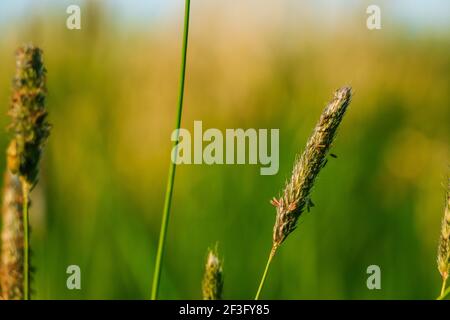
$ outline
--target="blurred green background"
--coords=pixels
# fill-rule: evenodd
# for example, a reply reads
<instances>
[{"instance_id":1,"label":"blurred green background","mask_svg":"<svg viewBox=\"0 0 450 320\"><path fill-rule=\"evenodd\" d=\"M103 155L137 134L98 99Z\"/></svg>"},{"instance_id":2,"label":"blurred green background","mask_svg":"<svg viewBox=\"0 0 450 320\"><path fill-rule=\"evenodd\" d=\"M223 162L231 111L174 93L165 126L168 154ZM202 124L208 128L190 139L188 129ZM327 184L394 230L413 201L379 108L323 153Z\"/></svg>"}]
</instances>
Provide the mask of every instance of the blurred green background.
<instances>
[{"instance_id":1,"label":"blurred green background","mask_svg":"<svg viewBox=\"0 0 450 320\"><path fill-rule=\"evenodd\" d=\"M290 173L296 153L301 152L326 102L338 86L352 85L355 94L332 151L338 155L321 173L311 196L316 206L304 218L274 259L262 297L273 299L434 299L439 293L441 281L435 262L449 166L449 4L444 1L300 1L251 0L235 2L192 0L183 127L192 129L194 120L202 120L204 128L280 128L280 170L276 176L261 176L257 165L183 165L178 167L159 297L166 299L193 299L201 297L201 281L207 248L218 242L225 273L224 298L253 299L270 249L275 211L268 201L279 193ZM171 146L170 135L175 121L184 1L107 0L103 1L7 1L0 3L0 107L0 126L6 128L11 79L14 73L14 49L29 41L43 48L48 72L48 107L53 128L45 154L38 186L33 192L31 212L35 299L149 299ZM82 11L82 31L69 31L65 26L67 5L80 4ZM366 28L366 8L370 4L380 4L383 29L372 32ZM74 263L82 267L82 291L66 289L66 267ZM366 268L373 264L381 266L382 290L368 290ZM5 150L9 137L6 131L0 137L0 149ZM0 157L0 166L5 168L5 157Z\"/></svg>"}]
</instances>

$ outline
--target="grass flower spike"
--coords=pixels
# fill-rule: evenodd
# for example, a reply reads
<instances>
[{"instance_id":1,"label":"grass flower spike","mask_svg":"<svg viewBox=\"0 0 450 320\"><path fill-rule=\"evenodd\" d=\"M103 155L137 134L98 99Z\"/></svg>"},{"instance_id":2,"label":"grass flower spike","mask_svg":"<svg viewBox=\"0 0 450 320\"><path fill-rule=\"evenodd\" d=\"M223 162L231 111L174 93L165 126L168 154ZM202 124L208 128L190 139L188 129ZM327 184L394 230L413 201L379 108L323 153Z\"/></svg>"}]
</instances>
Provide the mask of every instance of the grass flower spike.
<instances>
[{"instance_id":1,"label":"grass flower spike","mask_svg":"<svg viewBox=\"0 0 450 320\"><path fill-rule=\"evenodd\" d=\"M25 45L16 51L16 72L13 82L13 89L10 108L8 113L12 119L9 129L13 136L7 151L7 166L3 199L3 217L4 221L2 233L2 248L1 281L4 298L24 299L28 300L30 295L29 229L28 217L29 201L29 193L37 182L39 167L42 151L50 132L50 126L47 120L47 112L45 107L46 87L46 72L43 62L41 50L31 45Z\"/></svg>"},{"instance_id":2,"label":"grass flower spike","mask_svg":"<svg viewBox=\"0 0 450 320\"><path fill-rule=\"evenodd\" d=\"M217 250L209 250L205 270L204 276L202 284L203 298L205 300L222 300L223 279L223 275L222 264L218 257Z\"/></svg>"},{"instance_id":3,"label":"grass flower spike","mask_svg":"<svg viewBox=\"0 0 450 320\"><path fill-rule=\"evenodd\" d=\"M290 180L286 185L282 196L278 199L273 199L272 203L276 208L277 211L273 234L273 247L277 248L296 227L298 220L305 208L310 202L309 195L318 174L326 163L326 156L332 144L335 134L340 123L349 104L351 96L351 88L345 87L335 92L334 98L327 106L323 112L312 134L307 143L305 150L299 159L296 160Z\"/></svg>"},{"instance_id":4,"label":"grass flower spike","mask_svg":"<svg viewBox=\"0 0 450 320\"><path fill-rule=\"evenodd\" d=\"M307 143L303 153L295 162L291 177L288 181L280 198L274 198L271 202L276 208L276 219L273 231L273 244L265 270L256 295L256 299L258 299L266 278L270 264L278 248L285 240L296 228L299 218L306 208L313 205L310 197L310 193L317 177L320 171L325 165L327 161L327 155L332 145L338 127L341 122L350 102L352 93L350 87L343 87L335 92L334 97L330 103L326 106L314 130Z\"/></svg>"},{"instance_id":5,"label":"grass flower spike","mask_svg":"<svg viewBox=\"0 0 450 320\"><path fill-rule=\"evenodd\" d=\"M151 292L151 300L157 300L158 296L161 274L163 256L165 248L166 239L172 202L172 196L174 187L176 168L176 161L174 161L170 164L163 210L160 233L159 237L154 270L152 287ZM179 138L179 130L181 125L181 121L184 97L184 93L186 69L186 63L188 40L190 8L190 0L185 0L185 9L182 50L179 85L178 102L176 120L177 135L173 145L176 149L178 148Z\"/></svg>"},{"instance_id":6,"label":"grass flower spike","mask_svg":"<svg viewBox=\"0 0 450 320\"><path fill-rule=\"evenodd\" d=\"M46 85L46 71L43 64L42 53L40 49L27 44L17 50L16 59L16 74L13 81L13 94L9 114L12 119L10 129L14 135L14 139L9 149L15 149L14 151L8 150L9 170L14 174L18 174L24 182L30 188L37 182L38 166L42 151L50 131L50 126L47 121L47 112L45 107ZM18 158L14 161L13 157L14 155Z\"/></svg>"}]
</instances>

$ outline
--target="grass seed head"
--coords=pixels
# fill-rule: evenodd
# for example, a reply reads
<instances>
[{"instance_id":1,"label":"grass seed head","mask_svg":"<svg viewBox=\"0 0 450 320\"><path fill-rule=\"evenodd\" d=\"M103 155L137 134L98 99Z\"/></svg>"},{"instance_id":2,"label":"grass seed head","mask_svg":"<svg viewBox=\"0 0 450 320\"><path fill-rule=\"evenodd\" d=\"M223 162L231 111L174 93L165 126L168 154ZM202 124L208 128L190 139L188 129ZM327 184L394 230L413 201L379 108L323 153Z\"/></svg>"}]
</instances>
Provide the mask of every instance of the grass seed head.
<instances>
[{"instance_id":1,"label":"grass seed head","mask_svg":"<svg viewBox=\"0 0 450 320\"><path fill-rule=\"evenodd\" d=\"M273 199L272 203L276 208L277 211L273 234L273 245L276 249L296 227L298 220L305 208L310 203L309 195L318 174L325 164L327 154L331 146L338 127L350 102L352 93L350 87L343 87L335 92L334 97L330 103L326 106L306 145L306 147L302 155L296 159L290 180L286 184L284 191L279 199Z\"/></svg>"},{"instance_id":2,"label":"grass seed head","mask_svg":"<svg viewBox=\"0 0 450 320\"><path fill-rule=\"evenodd\" d=\"M204 276L202 285L203 297L204 300L218 300L222 299L223 281L223 275L222 264L219 258L217 253L217 249L212 250L210 249L208 253Z\"/></svg>"},{"instance_id":3,"label":"grass seed head","mask_svg":"<svg viewBox=\"0 0 450 320\"><path fill-rule=\"evenodd\" d=\"M28 217L28 208L29 204L28 193L37 181L39 161L50 130L50 126L47 121L47 112L45 107L46 87L46 71L43 64L42 51L31 45L26 45L19 48L16 52L16 71L13 81L13 86L11 102L8 114L12 119L9 129L13 135L6 152L7 160L7 168L4 180L2 215L3 221L1 236L2 240L0 274L1 297L5 299L29 299L29 294L25 289L29 290L29 272L30 268L29 255L29 236L28 225L23 217Z\"/></svg>"},{"instance_id":4,"label":"grass seed head","mask_svg":"<svg viewBox=\"0 0 450 320\"><path fill-rule=\"evenodd\" d=\"M28 184L32 186L36 183L38 171L38 166L41 156L42 150L50 131L50 126L47 120L47 112L45 107L46 87L46 71L43 64L42 51L38 48L31 45L26 45L19 48L16 53L16 72L13 82L13 89L10 109L9 114L13 120L9 128L14 136L13 141L8 149L8 166L12 173L17 173Z\"/></svg>"}]
</instances>

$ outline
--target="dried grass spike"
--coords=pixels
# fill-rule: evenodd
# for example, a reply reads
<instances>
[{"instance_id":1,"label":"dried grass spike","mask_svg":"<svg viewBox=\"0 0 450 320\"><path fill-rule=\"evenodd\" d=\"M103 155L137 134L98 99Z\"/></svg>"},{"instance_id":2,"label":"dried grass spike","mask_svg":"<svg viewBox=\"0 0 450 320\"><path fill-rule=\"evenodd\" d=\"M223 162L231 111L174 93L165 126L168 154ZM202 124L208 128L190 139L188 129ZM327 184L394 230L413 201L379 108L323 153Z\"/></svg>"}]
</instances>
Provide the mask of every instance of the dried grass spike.
<instances>
[{"instance_id":1,"label":"dried grass spike","mask_svg":"<svg viewBox=\"0 0 450 320\"><path fill-rule=\"evenodd\" d=\"M47 120L47 112L45 107L46 85L46 71L44 67L41 49L35 47L31 45L26 45L17 49L16 56L16 73L13 82L13 90L9 114L13 120L10 127L15 139L15 152L18 157L18 167L13 169L12 173L18 173L31 188L36 182L38 171L38 165L41 157L42 149L46 141L50 131L50 126Z\"/></svg>"}]
</instances>

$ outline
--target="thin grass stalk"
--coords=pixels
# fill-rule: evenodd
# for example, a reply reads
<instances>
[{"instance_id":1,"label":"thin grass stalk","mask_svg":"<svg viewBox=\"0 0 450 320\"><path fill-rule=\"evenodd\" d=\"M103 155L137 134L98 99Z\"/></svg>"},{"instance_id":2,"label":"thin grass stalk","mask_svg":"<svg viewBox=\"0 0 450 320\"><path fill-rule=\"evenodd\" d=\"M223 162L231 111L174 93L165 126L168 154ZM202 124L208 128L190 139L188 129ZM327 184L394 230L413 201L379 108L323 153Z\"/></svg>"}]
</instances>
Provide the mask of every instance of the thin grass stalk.
<instances>
[{"instance_id":1,"label":"thin grass stalk","mask_svg":"<svg viewBox=\"0 0 450 320\"><path fill-rule=\"evenodd\" d=\"M179 95L176 122L176 138L173 144L175 151L175 159L171 162L169 170L162 219L155 264L151 296L152 301L158 299L158 294L160 282L162 261L166 242L166 236L168 227L174 184L176 168L176 159L178 152L177 152L179 140L179 131L181 124L182 110L183 106L185 79L188 38L189 24L190 4L190 0L186 0L185 3L184 29L183 36L183 41L181 59L181 66L179 84Z\"/></svg>"},{"instance_id":2,"label":"thin grass stalk","mask_svg":"<svg viewBox=\"0 0 450 320\"><path fill-rule=\"evenodd\" d=\"M326 165L328 152L332 145L338 127L341 122L350 102L352 93L350 87L343 87L335 92L334 97L330 103L326 106L315 128L306 145L304 152L295 162L291 177L287 183L282 194L278 199L274 198L271 202L276 208L276 220L274 226L272 247L267 264L258 288L255 300L259 299L263 287L273 258L278 249L288 236L292 232L296 229L297 223L305 208L314 206L310 198L310 193L317 177L322 168Z\"/></svg>"},{"instance_id":3,"label":"thin grass stalk","mask_svg":"<svg viewBox=\"0 0 450 320\"><path fill-rule=\"evenodd\" d=\"M445 292L446 287L446 283L447 279L443 279L441 287L440 296L443 296Z\"/></svg>"},{"instance_id":4,"label":"thin grass stalk","mask_svg":"<svg viewBox=\"0 0 450 320\"><path fill-rule=\"evenodd\" d=\"M439 297L438 296L436 300L442 300L446 298L450 293L450 287L449 287L443 292L442 293Z\"/></svg>"},{"instance_id":5,"label":"thin grass stalk","mask_svg":"<svg viewBox=\"0 0 450 320\"><path fill-rule=\"evenodd\" d=\"M259 300L260 295L264 285L268 272L269 269L274 256L275 256L276 249L274 249L273 246L269 255L263 275L258 288L255 298L255 300Z\"/></svg>"}]
</instances>

